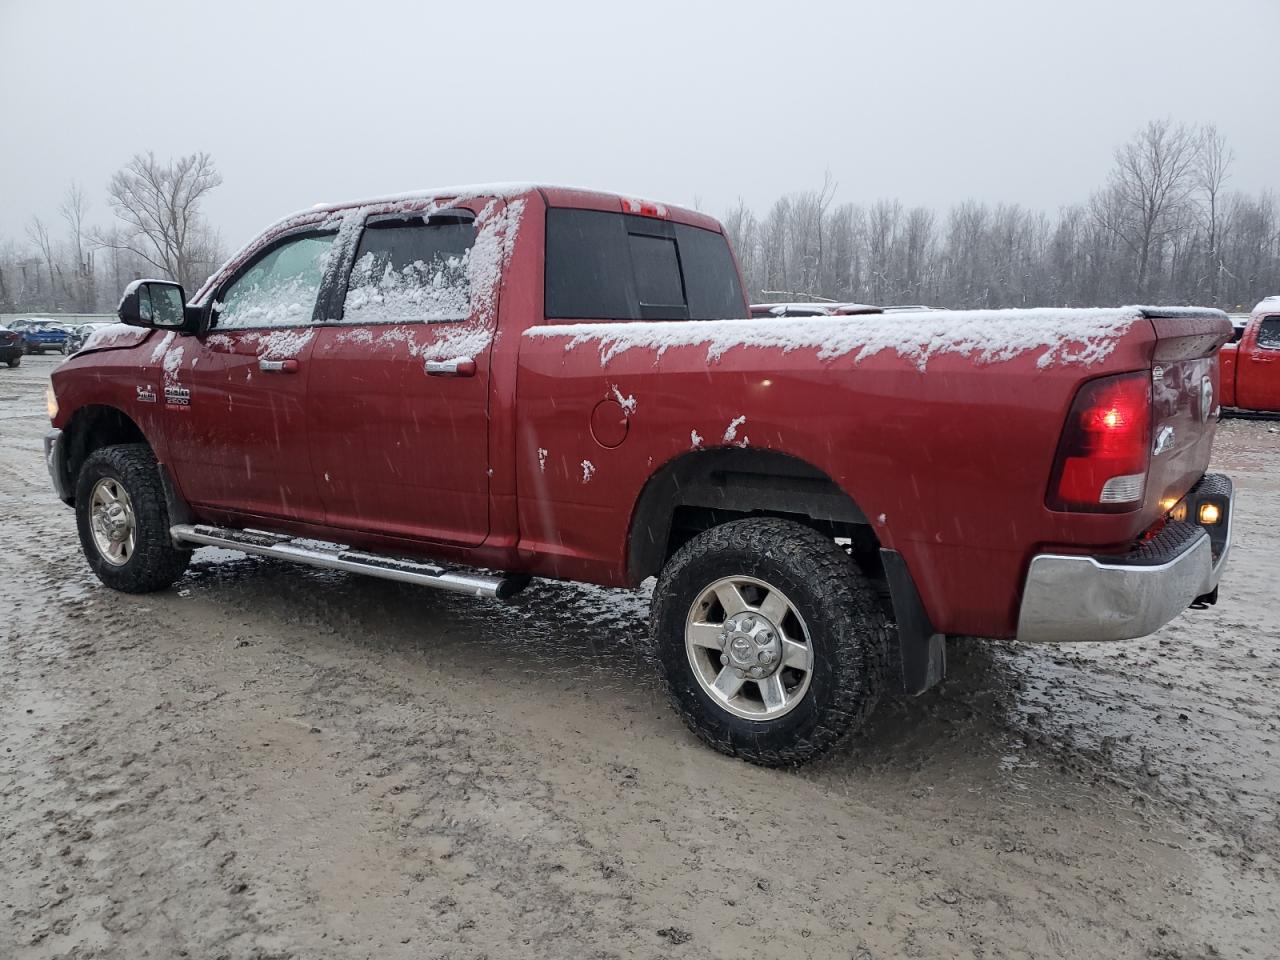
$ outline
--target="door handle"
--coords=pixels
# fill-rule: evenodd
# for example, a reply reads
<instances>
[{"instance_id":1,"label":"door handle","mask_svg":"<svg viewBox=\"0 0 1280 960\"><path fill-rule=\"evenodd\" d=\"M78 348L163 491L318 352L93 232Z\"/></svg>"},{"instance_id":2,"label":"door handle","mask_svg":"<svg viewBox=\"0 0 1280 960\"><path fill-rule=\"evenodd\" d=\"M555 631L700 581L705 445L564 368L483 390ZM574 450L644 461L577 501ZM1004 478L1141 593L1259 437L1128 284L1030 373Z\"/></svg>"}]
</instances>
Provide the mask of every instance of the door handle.
<instances>
[{"instance_id":1,"label":"door handle","mask_svg":"<svg viewBox=\"0 0 1280 960\"><path fill-rule=\"evenodd\" d=\"M285 373L296 373L299 368L298 361L294 359L273 360L259 359L259 369L264 372Z\"/></svg>"},{"instance_id":2,"label":"door handle","mask_svg":"<svg viewBox=\"0 0 1280 960\"><path fill-rule=\"evenodd\" d=\"M428 375L433 376L462 377L474 377L477 370L476 362L468 357L460 357L449 360L428 360L425 364L425 370Z\"/></svg>"}]
</instances>

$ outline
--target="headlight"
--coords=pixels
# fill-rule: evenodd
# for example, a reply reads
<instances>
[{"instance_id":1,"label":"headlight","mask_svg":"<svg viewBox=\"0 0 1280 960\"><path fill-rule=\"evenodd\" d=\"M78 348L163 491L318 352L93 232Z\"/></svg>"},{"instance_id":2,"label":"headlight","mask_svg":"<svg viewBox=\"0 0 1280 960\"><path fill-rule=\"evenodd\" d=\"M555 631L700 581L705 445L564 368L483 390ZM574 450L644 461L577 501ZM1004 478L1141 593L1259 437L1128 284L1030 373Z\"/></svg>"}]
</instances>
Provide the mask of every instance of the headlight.
<instances>
[{"instance_id":1,"label":"headlight","mask_svg":"<svg viewBox=\"0 0 1280 960\"><path fill-rule=\"evenodd\" d=\"M58 411L58 402L54 391L52 385L46 386L46 405L49 418L52 422L57 417Z\"/></svg>"}]
</instances>

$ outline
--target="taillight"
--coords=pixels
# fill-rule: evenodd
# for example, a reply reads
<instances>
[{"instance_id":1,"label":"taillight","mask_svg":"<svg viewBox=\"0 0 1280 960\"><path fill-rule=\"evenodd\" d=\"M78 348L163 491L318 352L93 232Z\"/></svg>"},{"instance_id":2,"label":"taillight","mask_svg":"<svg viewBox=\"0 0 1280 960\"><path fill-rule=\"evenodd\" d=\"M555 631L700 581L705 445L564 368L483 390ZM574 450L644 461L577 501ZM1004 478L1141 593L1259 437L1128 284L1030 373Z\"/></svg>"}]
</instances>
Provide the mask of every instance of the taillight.
<instances>
[{"instance_id":1,"label":"taillight","mask_svg":"<svg viewBox=\"0 0 1280 960\"><path fill-rule=\"evenodd\" d=\"M656 218L666 219L669 215L669 211L665 205L652 202L633 199L621 198L620 203L621 212Z\"/></svg>"},{"instance_id":2,"label":"taillight","mask_svg":"<svg viewBox=\"0 0 1280 960\"><path fill-rule=\"evenodd\" d=\"M1099 512L1121 512L1133 509L1142 503L1150 458L1151 402L1150 376L1146 371L1102 378L1084 383L1077 393L1061 437L1047 499L1048 506L1055 510Z\"/></svg>"}]
</instances>

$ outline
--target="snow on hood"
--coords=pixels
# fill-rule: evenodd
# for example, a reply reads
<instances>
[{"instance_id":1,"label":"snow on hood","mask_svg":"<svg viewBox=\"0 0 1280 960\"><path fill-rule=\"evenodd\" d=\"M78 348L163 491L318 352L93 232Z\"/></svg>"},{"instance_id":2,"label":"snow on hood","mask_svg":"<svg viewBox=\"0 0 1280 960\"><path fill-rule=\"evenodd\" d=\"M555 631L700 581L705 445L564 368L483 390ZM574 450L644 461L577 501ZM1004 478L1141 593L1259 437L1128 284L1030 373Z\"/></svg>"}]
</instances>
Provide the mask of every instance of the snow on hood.
<instances>
[{"instance_id":1,"label":"snow on hood","mask_svg":"<svg viewBox=\"0 0 1280 960\"><path fill-rule=\"evenodd\" d=\"M566 352L587 343L597 347L602 364L631 349L653 350L659 356L675 346L706 346L709 364L734 348L768 348L787 352L804 348L815 349L819 358L827 361L851 355L855 363L890 349L924 372L931 358L944 354L965 355L980 363L1002 362L1028 352L1041 351L1036 365L1042 368L1057 364L1092 365L1106 358L1134 323L1144 320L1142 307L1132 306L1100 309L1047 308L1037 309L903 312L891 314L824 317L560 324L529 328L524 336L567 339Z\"/></svg>"},{"instance_id":2,"label":"snow on hood","mask_svg":"<svg viewBox=\"0 0 1280 960\"><path fill-rule=\"evenodd\" d=\"M98 326L89 334L79 352L95 350L136 346L145 340L152 331L148 328L137 327L119 323Z\"/></svg>"}]
</instances>

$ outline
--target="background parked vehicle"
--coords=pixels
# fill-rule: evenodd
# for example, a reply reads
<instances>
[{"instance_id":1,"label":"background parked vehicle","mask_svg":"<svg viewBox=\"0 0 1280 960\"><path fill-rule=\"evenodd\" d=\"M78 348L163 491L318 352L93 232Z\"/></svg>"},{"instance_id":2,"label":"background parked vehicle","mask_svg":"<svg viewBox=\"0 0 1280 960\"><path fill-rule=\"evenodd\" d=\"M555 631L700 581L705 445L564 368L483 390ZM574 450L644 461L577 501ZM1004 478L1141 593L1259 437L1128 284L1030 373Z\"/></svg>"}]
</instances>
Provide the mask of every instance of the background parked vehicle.
<instances>
[{"instance_id":1,"label":"background parked vehicle","mask_svg":"<svg viewBox=\"0 0 1280 960\"><path fill-rule=\"evenodd\" d=\"M0 326L0 363L6 363L10 367L16 367L20 364L24 349L21 334L6 327Z\"/></svg>"},{"instance_id":2,"label":"background parked vehicle","mask_svg":"<svg viewBox=\"0 0 1280 960\"><path fill-rule=\"evenodd\" d=\"M118 322L114 319L103 319L99 320L87 320L75 325L71 326L68 335L68 353L72 353L82 349L86 341L94 331Z\"/></svg>"},{"instance_id":3,"label":"background parked vehicle","mask_svg":"<svg viewBox=\"0 0 1280 960\"><path fill-rule=\"evenodd\" d=\"M10 329L17 331L21 335L25 352L29 354L42 354L48 352L68 353L69 328L63 322L47 319L29 318L15 321L10 324Z\"/></svg>"},{"instance_id":4,"label":"background parked vehicle","mask_svg":"<svg viewBox=\"0 0 1280 960\"><path fill-rule=\"evenodd\" d=\"M1280 412L1280 296L1272 296L1257 304L1236 341L1224 345L1220 350L1221 402L1223 406L1253 411Z\"/></svg>"}]
</instances>

